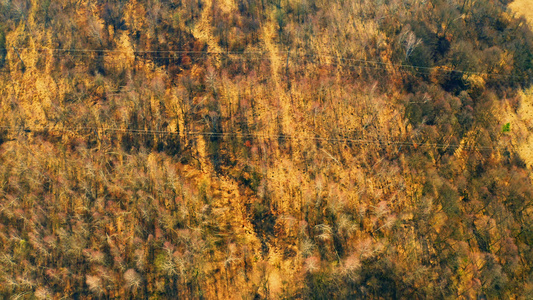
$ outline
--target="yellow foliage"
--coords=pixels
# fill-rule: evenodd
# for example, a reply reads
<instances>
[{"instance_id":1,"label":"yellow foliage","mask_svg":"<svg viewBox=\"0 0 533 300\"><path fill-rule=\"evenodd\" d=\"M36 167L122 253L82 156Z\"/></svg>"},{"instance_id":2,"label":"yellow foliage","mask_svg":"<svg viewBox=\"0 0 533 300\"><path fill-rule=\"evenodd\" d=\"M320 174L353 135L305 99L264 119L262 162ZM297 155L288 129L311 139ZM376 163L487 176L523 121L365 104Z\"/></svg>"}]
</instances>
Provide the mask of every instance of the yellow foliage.
<instances>
[{"instance_id":1,"label":"yellow foliage","mask_svg":"<svg viewBox=\"0 0 533 300\"><path fill-rule=\"evenodd\" d=\"M531 8L533 4L530 0L514 0L509 6L515 13L519 15L523 15L530 24L532 27L533 25L533 11Z\"/></svg>"},{"instance_id":2,"label":"yellow foliage","mask_svg":"<svg viewBox=\"0 0 533 300\"><path fill-rule=\"evenodd\" d=\"M143 5L136 0L128 2L125 7L124 14L124 19L127 26L131 28L133 32L138 31L142 31L145 24L146 11Z\"/></svg>"},{"instance_id":3,"label":"yellow foliage","mask_svg":"<svg viewBox=\"0 0 533 300\"><path fill-rule=\"evenodd\" d=\"M521 105L515 120L512 120L511 127L513 130L511 131L516 138L520 142L516 145L522 158L523 158L529 167L533 167L533 135L530 130L533 126L533 87L521 93Z\"/></svg>"},{"instance_id":4,"label":"yellow foliage","mask_svg":"<svg viewBox=\"0 0 533 300\"><path fill-rule=\"evenodd\" d=\"M215 52L222 52L222 50L218 44L212 32L213 27L212 12L212 8L214 0L209 0L204 4L206 5L202 12L199 22L196 25L193 31L193 34L196 39L205 43L208 45L208 51Z\"/></svg>"},{"instance_id":5,"label":"yellow foliage","mask_svg":"<svg viewBox=\"0 0 533 300\"><path fill-rule=\"evenodd\" d=\"M469 87L469 93L472 94L476 94L476 95L483 91L485 87L485 80L482 76L474 74L468 76L467 79Z\"/></svg>"},{"instance_id":6,"label":"yellow foliage","mask_svg":"<svg viewBox=\"0 0 533 300\"><path fill-rule=\"evenodd\" d=\"M8 49L6 68L10 73L1 84L0 119L2 126L49 126L49 131L0 132L0 204L0 218L15 225L0 224L0 259L25 263L31 260L45 266L64 263L52 260L60 256L77 263L89 257L86 274L67 269L63 271L97 297L135 298L141 285L156 296L175 289L177 298L279 298L337 296L363 297L359 290L344 289L356 294L338 294L345 279L376 293L387 290L373 284L403 284L403 292L429 290L431 296L433 281L457 287L439 294L452 297L455 290L473 298L482 288L476 285L487 256L503 257L504 252L479 255L471 228L472 223L489 235L495 247L504 247L505 234L519 228L497 223L483 213L508 207L500 202L512 184L509 178L499 179L485 193L486 169L497 174L516 171L515 179L524 169L484 163L503 159L497 154L484 156L471 148L477 145L481 119L465 130L468 117L482 117L483 94L491 85L483 74L466 76L469 91L449 92L442 87L453 68L443 60L424 77L391 64L402 52L402 43L392 38L400 27L384 16L396 16L400 6L395 2L376 6L375 1L284 1L255 6L247 14L240 11L255 3L229 0L185 1L170 13L161 11L164 2L133 0L119 9L126 23L116 27L111 17L116 0L99 6L93 1L78 1L72 27L84 28L84 34L70 44L58 45L57 37L38 21L38 1L32 0L34 16L6 34L6 47L96 47L107 51L86 53L86 58L64 52L53 58L33 49L19 51L27 67L23 74L17 52ZM533 125L533 91L523 91L519 108L504 98L486 112L503 124L511 123L511 132L493 132L492 146L515 147L528 165L533 166L533 139L528 131ZM245 55L191 55L179 62L163 62L150 49L189 49L222 52L218 22L230 23L229 39L243 39ZM504 51L498 66L510 72L512 55ZM53 258L33 256L33 252L22 253L27 243ZM30 244L14 234L31 227ZM57 245L44 249L33 233L49 235L43 243ZM440 251L458 252L450 266ZM405 80L409 89L397 88L390 78ZM387 278L367 280L375 269ZM60 130L78 126L90 129L66 133ZM216 128L224 137L202 135ZM423 5L413 0L407 14ZM249 59L259 50L267 53L257 60ZM439 30L440 22L427 27L430 32ZM45 297L49 291L39 288L36 296ZM0 280L11 269L0 267ZM50 267L46 277L59 278ZM289 21L279 29L280 15ZM492 201L481 210L479 200ZM430 93L420 102L410 100ZM9 240L17 241L14 254ZM442 149L452 137L458 140ZM361 65L363 59L378 63ZM460 23L469 21L463 14Z\"/></svg>"},{"instance_id":7,"label":"yellow foliage","mask_svg":"<svg viewBox=\"0 0 533 300\"><path fill-rule=\"evenodd\" d=\"M135 58L134 49L129 36L126 32L122 32L118 38L117 49L118 52L111 55L106 56L105 59L106 68L113 69L120 71L126 70L131 71L134 66Z\"/></svg>"},{"instance_id":8,"label":"yellow foliage","mask_svg":"<svg viewBox=\"0 0 533 300\"><path fill-rule=\"evenodd\" d=\"M529 128L532 128L533 124L533 90L531 87L530 89L521 93L521 105L518 114L515 118L518 119L511 124L512 128L518 128L522 127L518 133L515 133L522 142L517 145L521 156L525 161L529 167L533 167L533 136L530 132ZM509 6L516 14L523 15L533 28L533 13L531 0L514 0Z\"/></svg>"}]
</instances>

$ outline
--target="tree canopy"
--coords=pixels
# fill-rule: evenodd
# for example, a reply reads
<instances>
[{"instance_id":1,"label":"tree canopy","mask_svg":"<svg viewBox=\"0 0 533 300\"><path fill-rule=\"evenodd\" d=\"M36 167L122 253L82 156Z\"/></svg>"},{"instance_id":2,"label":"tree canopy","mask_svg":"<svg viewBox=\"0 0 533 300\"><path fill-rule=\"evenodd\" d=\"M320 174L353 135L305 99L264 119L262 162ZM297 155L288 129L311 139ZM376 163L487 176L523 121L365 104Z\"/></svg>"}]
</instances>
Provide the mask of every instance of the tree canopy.
<instances>
[{"instance_id":1,"label":"tree canopy","mask_svg":"<svg viewBox=\"0 0 533 300\"><path fill-rule=\"evenodd\" d=\"M507 0L354 0L123 0L8 0L0 2L0 261L0 297L51 299L137 298L142 299L300 299L394 299L491 298L527 299L533 297L533 194L529 132L532 125L533 34L526 20L513 13Z\"/></svg>"}]
</instances>

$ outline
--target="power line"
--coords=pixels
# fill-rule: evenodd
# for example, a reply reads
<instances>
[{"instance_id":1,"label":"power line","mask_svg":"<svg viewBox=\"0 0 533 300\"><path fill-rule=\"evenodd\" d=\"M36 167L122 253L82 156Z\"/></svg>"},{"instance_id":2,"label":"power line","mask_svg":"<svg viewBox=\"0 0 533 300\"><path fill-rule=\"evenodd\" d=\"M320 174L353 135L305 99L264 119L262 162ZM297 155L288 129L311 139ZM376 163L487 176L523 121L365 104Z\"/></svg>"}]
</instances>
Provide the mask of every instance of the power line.
<instances>
[{"instance_id":1,"label":"power line","mask_svg":"<svg viewBox=\"0 0 533 300\"><path fill-rule=\"evenodd\" d=\"M77 49L55 48L42 48L20 47L14 47L15 49L24 50L47 51L62 52L85 52L108 53L168 53L191 54L232 54L255 53L266 54L270 52L264 51L256 51L258 50L242 52L236 51L218 51L196 50L131 50L109 49L91 49L85 48ZM287 51L280 50L276 53L287 53ZM0 48L0 50L9 50L6 48Z\"/></svg>"},{"instance_id":2,"label":"power line","mask_svg":"<svg viewBox=\"0 0 533 300\"><path fill-rule=\"evenodd\" d=\"M272 52L255 50L251 51L218 51L178 50L130 50L108 49L76 49L54 48L46 48L12 47L16 50L30 50L37 51L44 55L78 57L93 57L90 55L68 54L59 52L83 53L126 54L130 53L139 54L158 54L162 53L173 54L193 54L216 55L231 55L235 56L256 55L265 55L274 53L282 55L285 54L289 55L291 53L287 50L280 50ZM321 53L315 54L301 54L293 52L294 55L298 55L297 59L308 58L326 58L346 62L352 62L364 64L370 64L366 66L342 64L346 66L359 67L365 67L377 69L388 69L383 67L409 68L413 68L416 73L428 74L432 71L436 71L450 73L460 73L472 75L477 75L494 76L506 78L516 78L523 79L526 77L509 74L503 74L491 72L481 72L453 69L449 69L445 66L435 66L433 67L413 65L362 59L349 58L341 56L335 56ZM163 56L151 56L152 59L174 59L177 57ZM331 62L322 62L322 64L339 65L339 63ZM269 60L272 58L267 57L256 58L254 59ZM6 48L0 48L0 50L10 50ZM57 53L45 53L48 51ZM426 72L421 71L426 70Z\"/></svg>"},{"instance_id":3,"label":"power line","mask_svg":"<svg viewBox=\"0 0 533 300\"><path fill-rule=\"evenodd\" d=\"M524 76L520 76L508 74L504 74L481 72L476 72L460 71L452 69L443 69L439 67L420 67L408 65L401 65L389 64L380 62L351 59L339 59L341 60L358 62L363 63L370 63L370 65L341 63L337 62L320 62L319 64L335 66L341 66L368 69L391 70L386 66L391 67L395 66L405 68L411 67L413 69L409 71L414 73L441 77L449 76L449 74L445 74L431 73L431 70L437 70L449 73L456 73L458 74L463 73L473 75L475 74L491 76L497 76L507 78L524 79ZM49 55L56 56L71 57L94 58L92 55L76 55L54 54ZM175 60L177 57L159 56L150 56L150 59ZM246 58L238 57L236 59L267 60L272 60L268 57L250 57ZM229 55L238 55L243 53L230 53ZM3 73L9 73L9 71L0 71ZM303 55L310 57L315 55L307 55ZM319 56L323 58L328 56ZM302 59L302 57L298 57L297 59ZM116 63L114 62L105 62L108 63Z\"/></svg>"},{"instance_id":4,"label":"power line","mask_svg":"<svg viewBox=\"0 0 533 300\"><path fill-rule=\"evenodd\" d=\"M288 135L256 134L247 134L232 132L223 133L205 132L181 132L181 134L192 135L217 136L230 136L244 138L257 138L303 140L310 140L332 142L347 142L359 144L377 144L385 146L388 145L410 146L416 147L423 146L445 149L462 147L465 145L453 144L423 143L392 141L339 138L307 137ZM378 69L388 69L386 67L394 66L404 68L421 68L413 71L426 74L432 70L463 73L488 75L492 73L488 73L460 71L438 67L421 67L410 65L387 63L375 61L358 59L352 59L320 54L316 55L311 54L301 55L298 59L305 57L327 58L353 62L371 64L369 65L361 65L345 64L334 62L324 62L326 64ZM242 56L250 54L260 54L264 56L254 58L256 59L272 59L264 55L272 52L259 51L239 52L188 51L184 50L154 51L137 51L115 50L81 49L55 49L33 48L15 48L13 49L27 50L64 52L92 52L115 53L153 53L210 54L226 54L238 56ZM179 132L175 132L151 130L144 130L113 128L81 127L58 129L43 128L37 129L35 128L0 126L0 128L10 131L28 132L37 131L53 131L70 132L81 131L104 132L118 132L142 135L151 135L155 134L170 135L180 134ZM490 151L502 148L486 147L465 147L464 150L485 151ZM93 57L90 55L72 55L57 53L52 53L49 55L81 57ZM149 58L174 59L173 57L159 56L156 57L152 56ZM105 94L114 95L129 91L117 91ZM516 76L493 73L493 75L509 77L516 77ZM274 53L285 53L289 54L289 51L277 51Z\"/></svg>"},{"instance_id":5,"label":"power line","mask_svg":"<svg viewBox=\"0 0 533 300\"><path fill-rule=\"evenodd\" d=\"M370 144L374 144L384 146L394 145L398 146L421 147L431 147L439 149L457 149L461 147L466 151L490 151L507 149L504 147L468 146L457 144L428 143L426 142L411 142L388 140L357 139L349 138L329 138L317 136L313 137L307 137L299 135L279 134L246 133L230 132L208 132L190 131L174 132L158 130L126 129L128 128L96 127L84 127L64 128L60 129L56 128L52 129L44 127L42 128L36 128L9 126L0 126L0 127L7 131L31 133L32 132L82 132L105 133L109 132L122 133L127 133L139 135L180 135L222 137L251 138L276 139L299 140L308 140L330 142L341 142L365 145Z\"/></svg>"}]
</instances>

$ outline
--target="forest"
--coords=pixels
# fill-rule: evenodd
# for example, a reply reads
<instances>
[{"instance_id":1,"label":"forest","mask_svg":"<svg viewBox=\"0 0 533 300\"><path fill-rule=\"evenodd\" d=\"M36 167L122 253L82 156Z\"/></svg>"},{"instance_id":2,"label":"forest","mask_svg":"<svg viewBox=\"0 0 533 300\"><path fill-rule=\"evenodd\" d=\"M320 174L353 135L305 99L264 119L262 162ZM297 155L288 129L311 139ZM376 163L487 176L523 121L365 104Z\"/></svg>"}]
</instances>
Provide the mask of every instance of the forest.
<instances>
[{"instance_id":1,"label":"forest","mask_svg":"<svg viewBox=\"0 0 533 300\"><path fill-rule=\"evenodd\" d=\"M533 299L533 42L532 23L518 13L530 8L505 0L1 0L0 9L0 299Z\"/></svg>"}]
</instances>

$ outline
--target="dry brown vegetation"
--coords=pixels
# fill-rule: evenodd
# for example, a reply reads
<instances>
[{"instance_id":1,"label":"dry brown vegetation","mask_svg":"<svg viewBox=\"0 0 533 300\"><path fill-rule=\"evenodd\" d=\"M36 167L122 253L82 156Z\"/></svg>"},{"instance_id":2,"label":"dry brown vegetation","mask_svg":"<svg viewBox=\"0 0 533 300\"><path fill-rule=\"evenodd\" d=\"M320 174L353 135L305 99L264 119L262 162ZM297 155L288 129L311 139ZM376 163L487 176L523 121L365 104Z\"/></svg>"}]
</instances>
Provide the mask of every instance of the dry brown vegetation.
<instances>
[{"instance_id":1,"label":"dry brown vegetation","mask_svg":"<svg viewBox=\"0 0 533 300\"><path fill-rule=\"evenodd\" d=\"M41 1L13 0L0 3L0 298L103 299L119 298L172 299L354 298L387 299L494 298L527 299L533 297L533 191L527 145L530 128L528 89L533 75L533 34L525 21L514 17L505 0L360 1L224 0Z\"/></svg>"}]
</instances>

